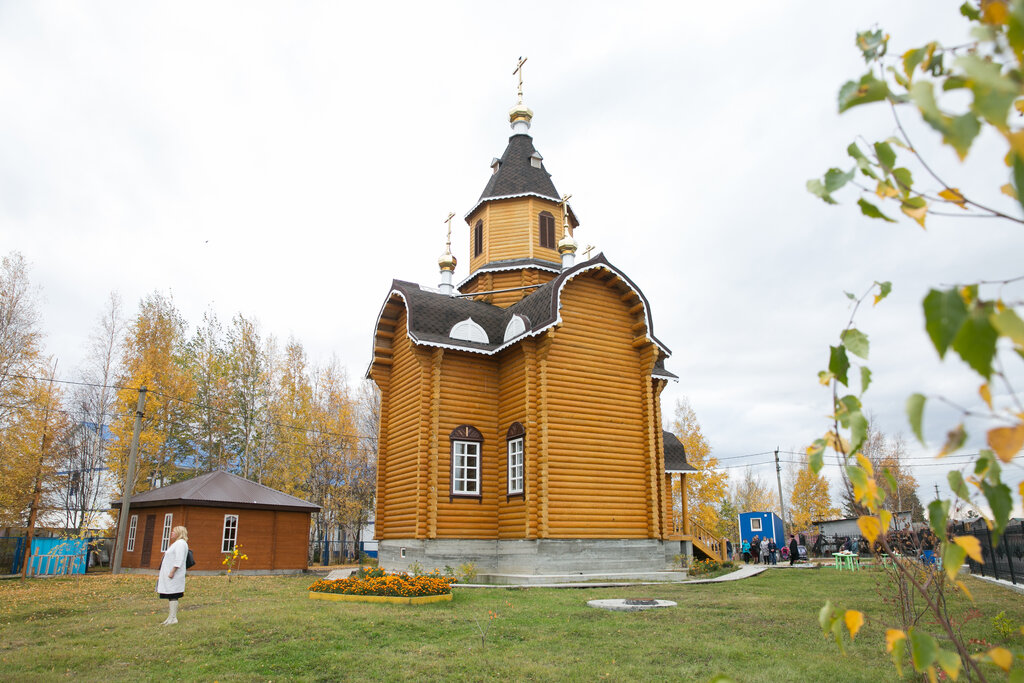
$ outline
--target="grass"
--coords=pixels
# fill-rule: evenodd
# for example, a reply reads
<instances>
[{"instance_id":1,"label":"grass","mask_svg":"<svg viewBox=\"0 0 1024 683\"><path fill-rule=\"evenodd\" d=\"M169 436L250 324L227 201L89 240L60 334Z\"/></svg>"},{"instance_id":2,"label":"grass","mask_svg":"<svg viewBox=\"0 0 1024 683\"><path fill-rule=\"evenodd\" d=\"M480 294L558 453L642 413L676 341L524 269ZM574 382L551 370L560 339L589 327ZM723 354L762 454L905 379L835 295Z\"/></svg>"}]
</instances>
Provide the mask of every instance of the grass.
<instances>
[{"instance_id":1,"label":"grass","mask_svg":"<svg viewBox=\"0 0 1024 683\"><path fill-rule=\"evenodd\" d=\"M309 601L306 590L312 577L234 577L190 577L176 627L160 627L167 607L153 592L154 577L133 575L0 581L0 680L49 680L65 676L81 680L332 680L347 679L481 680L490 678L537 680L706 680L721 672L739 681L821 680L872 681L895 679L895 672L884 650L884 631L891 616L877 588L885 575L878 571L846 573L824 570L774 570L740 582L581 589L456 589L453 602L414 606ZM1024 620L1024 601L1006 589L969 580L980 613L963 625L967 636L1006 645L991 618L1001 612L1019 626ZM870 619L844 657L820 632L816 613L827 598L842 608L855 607L867 613ZM611 612L586 607L587 599L649 597L676 601L679 607L633 613ZM971 606L960 600L953 610L963 616ZM490 621L485 644L477 627Z\"/></svg>"}]
</instances>

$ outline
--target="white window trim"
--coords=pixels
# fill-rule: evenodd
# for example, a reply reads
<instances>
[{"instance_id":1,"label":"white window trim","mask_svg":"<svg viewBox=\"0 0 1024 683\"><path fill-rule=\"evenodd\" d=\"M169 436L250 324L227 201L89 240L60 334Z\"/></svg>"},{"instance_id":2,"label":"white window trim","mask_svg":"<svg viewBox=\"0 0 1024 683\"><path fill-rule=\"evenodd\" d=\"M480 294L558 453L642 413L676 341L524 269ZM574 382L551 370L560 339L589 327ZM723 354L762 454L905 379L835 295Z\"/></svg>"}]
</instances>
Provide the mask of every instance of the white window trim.
<instances>
[{"instance_id":1,"label":"white window trim","mask_svg":"<svg viewBox=\"0 0 1024 683\"><path fill-rule=\"evenodd\" d=\"M137 515L131 515L126 545L126 552L133 552L135 544L137 525Z\"/></svg>"},{"instance_id":2,"label":"white window trim","mask_svg":"<svg viewBox=\"0 0 1024 683\"><path fill-rule=\"evenodd\" d=\"M161 543L161 552L166 552L169 546L170 539L173 523L173 513L166 513L164 519Z\"/></svg>"},{"instance_id":3,"label":"white window trim","mask_svg":"<svg viewBox=\"0 0 1024 683\"><path fill-rule=\"evenodd\" d=\"M520 436L509 440L507 445L508 461L508 495L516 495L524 493L525 468L524 467L524 445L525 441L524 437Z\"/></svg>"},{"instance_id":4,"label":"white window trim","mask_svg":"<svg viewBox=\"0 0 1024 683\"><path fill-rule=\"evenodd\" d=\"M479 497L481 493L481 444L477 441L465 441L455 440L452 447L452 495L459 496L468 496ZM475 469L475 477L470 478L462 473L471 469ZM460 467L458 460L460 457L466 459ZM467 461L470 459L476 460L472 465ZM473 491L468 488L469 484L473 486Z\"/></svg>"},{"instance_id":5,"label":"white window trim","mask_svg":"<svg viewBox=\"0 0 1024 683\"><path fill-rule=\"evenodd\" d=\"M759 532L763 531L762 520L756 517L751 519L751 531Z\"/></svg>"},{"instance_id":6,"label":"white window trim","mask_svg":"<svg viewBox=\"0 0 1024 683\"><path fill-rule=\"evenodd\" d=\"M224 523L222 537L222 553L228 553L233 551L237 543L238 519L238 515L226 514L224 518ZM233 521L233 525L229 525L229 521Z\"/></svg>"}]
</instances>

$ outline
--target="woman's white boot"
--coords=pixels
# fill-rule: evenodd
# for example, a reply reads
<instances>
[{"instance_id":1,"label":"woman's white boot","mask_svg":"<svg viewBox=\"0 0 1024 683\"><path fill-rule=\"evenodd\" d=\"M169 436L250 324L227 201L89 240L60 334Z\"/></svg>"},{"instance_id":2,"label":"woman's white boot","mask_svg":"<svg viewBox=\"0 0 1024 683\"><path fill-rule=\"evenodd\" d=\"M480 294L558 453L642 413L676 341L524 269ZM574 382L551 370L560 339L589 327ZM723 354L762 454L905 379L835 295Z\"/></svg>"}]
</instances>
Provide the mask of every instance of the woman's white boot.
<instances>
[{"instance_id":1,"label":"woman's white boot","mask_svg":"<svg viewBox=\"0 0 1024 683\"><path fill-rule=\"evenodd\" d=\"M169 617L160 625L170 625L178 623L178 621L176 617L178 609L178 600L168 600L169 608Z\"/></svg>"}]
</instances>

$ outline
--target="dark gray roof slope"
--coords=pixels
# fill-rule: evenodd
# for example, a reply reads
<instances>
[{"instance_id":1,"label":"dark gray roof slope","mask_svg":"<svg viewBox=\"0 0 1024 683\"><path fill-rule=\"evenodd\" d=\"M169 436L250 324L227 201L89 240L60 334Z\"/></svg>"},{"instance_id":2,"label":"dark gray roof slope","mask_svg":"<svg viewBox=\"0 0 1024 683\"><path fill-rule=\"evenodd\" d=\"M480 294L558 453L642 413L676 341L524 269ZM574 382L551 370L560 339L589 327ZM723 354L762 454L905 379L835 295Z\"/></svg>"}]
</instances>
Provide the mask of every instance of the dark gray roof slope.
<instances>
[{"instance_id":1,"label":"dark gray roof slope","mask_svg":"<svg viewBox=\"0 0 1024 683\"><path fill-rule=\"evenodd\" d=\"M178 483L144 492L132 497L130 504L130 509L182 504L201 506L251 508L306 512L314 512L321 510L319 506L224 471L219 470ZM114 501L112 507L121 508L121 501Z\"/></svg>"},{"instance_id":2,"label":"dark gray roof slope","mask_svg":"<svg viewBox=\"0 0 1024 683\"><path fill-rule=\"evenodd\" d=\"M681 442L672 432L665 430L663 432L665 467L665 472L696 472L698 470L687 463L684 445Z\"/></svg>"},{"instance_id":3,"label":"dark gray roof slope","mask_svg":"<svg viewBox=\"0 0 1024 683\"><path fill-rule=\"evenodd\" d=\"M508 146L501 158L497 172L492 174L480 197L481 201L488 198L528 194L534 194L559 200L559 196L542 161L539 169L531 165L531 156L536 152L531 137L525 134L517 134L510 137Z\"/></svg>"},{"instance_id":4,"label":"dark gray roof slope","mask_svg":"<svg viewBox=\"0 0 1024 683\"><path fill-rule=\"evenodd\" d=\"M602 253L593 258L563 271L554 279L539 287L514 305L504 309L490 304L468 298L448 296L435 290L425 290L415 283L395 280L392 285L392 293L399 292L407 303L409 332L414 342L485 353L491 353L506 345L504 338L505 329L513 316L523 316L526 336L537 334L559 321L559 293L563 284L580 272L597 267L604 267L614 272L634 290L643 302L648 324L648 334L665 355L671 352L654 337L649 304L642 292L632 281L606 259ZM455 324L468 318L481 326L488 335L487 344L450 338L449 334ZM665 371L663 362L657 366L659 376L675 376Z\"/></svg>"}]
</instances>

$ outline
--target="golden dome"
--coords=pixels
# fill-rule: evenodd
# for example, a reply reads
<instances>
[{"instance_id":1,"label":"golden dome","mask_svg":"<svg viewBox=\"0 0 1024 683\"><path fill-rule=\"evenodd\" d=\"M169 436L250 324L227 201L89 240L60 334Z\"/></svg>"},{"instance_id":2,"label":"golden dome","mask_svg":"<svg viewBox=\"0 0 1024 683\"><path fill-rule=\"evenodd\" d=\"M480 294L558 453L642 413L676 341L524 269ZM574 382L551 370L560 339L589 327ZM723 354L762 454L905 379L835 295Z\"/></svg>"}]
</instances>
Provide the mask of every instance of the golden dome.
<instances>
[{"instance_id":1,"label":"golden dome","mask_svg":"<svg viewBox=\"0 0 1024 683\"><path fill-rule=\"evenodd\" d=\"M533 111L524 105L524 104L520 103L510 109L509 113L510 123L514 123L521 120L529 123L533 116Z\"/></svg>"},{"instance_id":2,"label":"golden dome","mask_svg":"<svg viewBox=\"0 0 1024 683\"><path fill-rule=\"evenodd\" d=\"M454 271L458 260L450 253L446 252L439 257L438 262L439 267L443 270Z\"/></svg>"}]
</instances>

